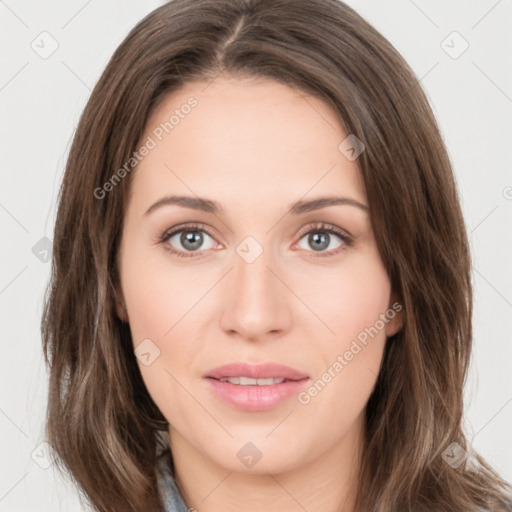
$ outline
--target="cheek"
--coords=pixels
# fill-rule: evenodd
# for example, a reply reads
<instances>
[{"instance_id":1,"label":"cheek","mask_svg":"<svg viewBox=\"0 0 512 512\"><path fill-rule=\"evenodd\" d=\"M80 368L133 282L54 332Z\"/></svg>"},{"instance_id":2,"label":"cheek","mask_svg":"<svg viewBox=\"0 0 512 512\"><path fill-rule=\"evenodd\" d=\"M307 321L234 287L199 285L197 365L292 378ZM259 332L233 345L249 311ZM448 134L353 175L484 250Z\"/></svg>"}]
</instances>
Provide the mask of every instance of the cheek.
<instances>
[{"instance_id":1,"label":"cheek","mask_svg":"<svg viewBox=\"0 0 512 512\"><path fill-rule=\"evenodd\" d=\"M169 395L175 388L171 375L181 379L180 374L187 370L197 348L196 340L198 337L192 330L198 325L193 316L198 314L196 307L208 289L206 285L199 286L201 279L192 272L186 272L179 265L171 264L163 248L139 248L134 244L131 250L126 250L125 254L131 255L122 262L121 271L124 298L127 304L130 327L134 348L148 346L151 353L157 356L149 366L143 365L139 357L139 366L148 390L158 404L164 398L169 403Z\"/></svg>"},{"instance_id":2,"label":"cheek","mask_svg":"<svg viewBox=\"0 0 512 512\"><path fill-rule=\"evenodd\" d=\"M150 364L145 364L142 357L138 356L138 364L147 390L158 407L167 418L178 416L187 417L188 411L194 410L194 404L187 400L187 394L182 392L179 384L183 379L179 369L189 369L192 356L194 334L190 332L183 333L183 326L187 325L188 316L194 313L193 305L201 298L197 290L178 268L171 266L167 261L163 251L133 250L121 270L123 290L128 309L129 322L135 353L137 354L137 347L145 347L144 352L150 352Z\"/></svg>"},{"instance_id":3,"label":"cheek","mask_svg":"<svg viewBox=\"0 0 512 512\"><path fill-rule=\"evenodd\" d=\"M311 386L299 401L326 421L338 425L349 425L362 411L372 391L378 375L386 341L386 322L382 320L388 310L391 289L387 273L375 249L365 254L349 259L335 273L331 267L326 272L325 278L316 272L317 293L309 295L308 299L317 314L330 329L320 326L316 336L311 332L309 338L318 340L315 349L315 355L322 363Z\"/></svg>"},{"instance_id":4,"label":"cheek","mask_svg":"<svg viewBox=\"0 0 512 512\"><path fill-rule=\"evenodd\" d=\"M151 338L163 343L171 337L173 327L193 305L200 297L197 290L190 281L190 276L168 262L163 248L151 248L151 250L134 250L126 260L122 273L123 292L128 306L129 321L132 332L134 344L145 338Z\"/></svg>"},{"instance_id":5,"label":"cheek","mask_svg":"<svg viewBox=\"0 0 512 512\"><path fill-rule=\"evenodd\" d=\"M389 306L391 289L388 275L374 246L366 251L348 255L337 267L333 266L318 268L313 272L302 272L296 285L296 289L302 289L304 300L325 324L320 332L325 332L328 336L330 331L332 342L327 346L342 348L345 344L367 328L374 326L380 315L385 313ZM382 328L381 321L378 325Z\"/></svg>"}]
</instances>

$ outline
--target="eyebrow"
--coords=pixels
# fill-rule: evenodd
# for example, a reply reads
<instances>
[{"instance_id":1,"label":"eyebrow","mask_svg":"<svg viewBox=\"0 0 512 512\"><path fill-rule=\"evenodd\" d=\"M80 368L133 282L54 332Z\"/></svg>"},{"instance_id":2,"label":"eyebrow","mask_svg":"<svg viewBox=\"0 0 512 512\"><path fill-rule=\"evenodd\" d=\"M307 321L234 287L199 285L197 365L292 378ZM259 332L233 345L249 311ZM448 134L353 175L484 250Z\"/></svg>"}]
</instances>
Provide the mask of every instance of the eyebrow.
<instances>
[{"instance_id":1,"label":"eyebrow","mask_svg":"<svg viewBox=\"0 0 512 512\"><path fill-rule=\"evenodd\" d=\"M205 198L197 197L172 195L163 197L149 207L144 216L148 215L155 210L166 205L175 205L186 208L203 211L209 213L216 214L223 214L224 210L217 202ZM338 205L347 205L357 207L369 214L369 207L351 198L335 196L328 196L305 201L300 200L290 205L288 212L293 215L298 215L326 207Z\"/></svg>"}]
</instances>

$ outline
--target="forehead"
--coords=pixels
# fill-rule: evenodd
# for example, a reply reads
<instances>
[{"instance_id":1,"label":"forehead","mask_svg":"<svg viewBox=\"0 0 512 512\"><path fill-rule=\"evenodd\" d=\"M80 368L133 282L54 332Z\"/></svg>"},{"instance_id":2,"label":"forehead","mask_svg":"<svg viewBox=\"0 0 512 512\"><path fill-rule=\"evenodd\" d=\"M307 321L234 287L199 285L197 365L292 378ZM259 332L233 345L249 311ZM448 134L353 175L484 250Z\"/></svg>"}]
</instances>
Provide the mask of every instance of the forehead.
<instances>
[{"instance_id":1,"label":"forehead","mask_svg":"<svg viewBox=\"0 0 512 512\"><path fill-rule=\"evenodd\" d=\"M215 196L219 202L233 200L233 194L241 200L253 198L268 203L277 201L289 203L307 194L310 189L313 196L324 192L348 195L361 202L365 202L365 193L356 161L351 161L339 150L339 145L347 136L339 122L336 113L323 101L302 91L271 80L257 79L228 79L219 77L212 82L196 82L188 84L164 98L148 120L142 143L149 141L152 148L139 163L133 178L134 195L144 196L143 200L155 199L165 193L191 193L206 197Z\"/></svg>"}]
</instances>

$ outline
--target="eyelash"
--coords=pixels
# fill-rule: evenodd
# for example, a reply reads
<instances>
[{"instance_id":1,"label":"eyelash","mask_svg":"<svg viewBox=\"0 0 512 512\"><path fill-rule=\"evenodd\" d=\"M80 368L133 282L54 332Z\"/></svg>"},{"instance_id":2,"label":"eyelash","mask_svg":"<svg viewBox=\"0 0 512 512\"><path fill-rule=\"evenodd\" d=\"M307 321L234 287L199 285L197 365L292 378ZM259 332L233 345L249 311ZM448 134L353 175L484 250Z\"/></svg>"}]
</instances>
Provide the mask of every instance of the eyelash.
<instances>
[{"instance_id":1,"label":"eyelash","mask_svg":"<svg viewBox=\"0 0 512 512\"><path fill-rule=\"evenodd\" d=\"M166 250L179 257L197 257L196 253L189 251L189 254L176 250L169 244L165 244L170 238L174 235L183 231L202 231L206 233L212 238L214 238L205 225L197 223L191 223L189 224L176 226L168 230L159 238L159 242L165 245ZM309 225L300 232L299 241L306 235L315 232L334 234L342 240L345 246L350 247L354 245L354 241L352 237L342 230L331 224L322 222L319 222ZM326 257L336 255L346 249L341 245L339 248L326 252L317 253L314 257Z\"/></svg>"}]
</instances>

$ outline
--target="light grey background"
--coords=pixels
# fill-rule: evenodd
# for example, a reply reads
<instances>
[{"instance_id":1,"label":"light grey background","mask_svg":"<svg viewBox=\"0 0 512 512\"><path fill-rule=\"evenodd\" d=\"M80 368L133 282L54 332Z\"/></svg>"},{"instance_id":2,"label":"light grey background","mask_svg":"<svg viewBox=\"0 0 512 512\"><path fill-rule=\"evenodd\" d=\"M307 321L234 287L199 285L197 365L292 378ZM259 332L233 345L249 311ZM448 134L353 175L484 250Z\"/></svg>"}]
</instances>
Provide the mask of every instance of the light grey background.
<instances>
[{"instance_id":1,"label":"light grey background","mask_svg":"<svg viewBox=\"0 0 512 512\"><path fill-rule=\"evenodd\" d=\"M1 38L0 83L1 155L0 222L2 233L0 276L0 307L2 334L0 421L0 511L32 511L83 510L71 485L62 481L53 467L41 468L48 459L41 447L47 378L42 359L39 326L44 288L49 278L50 264L45 261L45 237L52 238L57 193L74 129L91 90L118 44L139 19L163 2L108 0L37 1L0 0L0 30ZM466 392L468 436L475 448L508 479L512 482L512 382L510 368L512 357L512 273L510 266L512 251L512 0L457 1L395 0L351 0L347 2L387 37L411 65L431 101L455 168L471 242L474 264L475 310L474 314L475 352ZM47 59L39 55L51 49L53 39L59 46ZM466 40L470 47L458 56Z\"/></svg>"}]
</instances>

